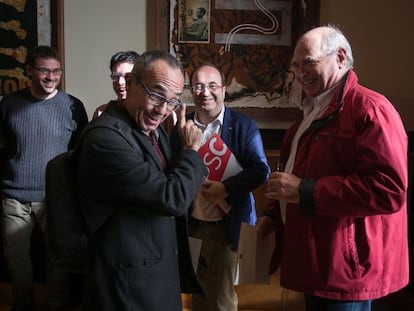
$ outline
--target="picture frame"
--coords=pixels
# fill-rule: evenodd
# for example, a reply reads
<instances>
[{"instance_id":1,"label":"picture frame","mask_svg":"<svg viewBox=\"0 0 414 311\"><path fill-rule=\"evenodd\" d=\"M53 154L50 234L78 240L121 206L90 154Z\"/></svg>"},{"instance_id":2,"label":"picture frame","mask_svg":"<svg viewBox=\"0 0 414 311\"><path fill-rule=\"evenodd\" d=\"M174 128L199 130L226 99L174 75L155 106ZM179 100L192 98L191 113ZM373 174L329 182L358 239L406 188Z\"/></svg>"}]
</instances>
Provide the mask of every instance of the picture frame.
<instances>
[{"instance_id":1,"label":"picture frame","mask_svg":"<svg viewBox=\"0 0 414 311\"><path fill-rule=\"evenodd\" d=\"M181 43L202 43L206 44L210 43L210 22L211 0L178 0L178 15L179 19L178 24L178 41Z\"/></svg>"}]
</instances>

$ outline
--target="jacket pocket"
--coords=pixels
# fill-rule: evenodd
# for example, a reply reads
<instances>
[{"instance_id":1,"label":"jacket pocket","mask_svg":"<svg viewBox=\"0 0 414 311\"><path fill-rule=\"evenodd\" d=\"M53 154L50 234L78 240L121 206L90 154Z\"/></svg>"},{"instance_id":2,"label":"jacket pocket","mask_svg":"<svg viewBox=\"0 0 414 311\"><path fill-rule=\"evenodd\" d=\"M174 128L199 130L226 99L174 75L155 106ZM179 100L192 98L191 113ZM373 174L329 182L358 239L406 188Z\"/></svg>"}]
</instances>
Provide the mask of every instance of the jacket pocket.
<instances>
[{"instance_id":1,"label":"jacket pocket","mask_svg":"<svg viewBox=\"0 0 414 311\"><path fill-rule=\"evenodd\" d=\"M355 228L355 224L352 220L350 224L347 228L347 230L345 240L346 238L347 254L347 258L349 265L351 273L351 277L355 279L360 279L362 276L361 266L360 265L358 251L358 245L357 247L355 232L356 232Z\"/></svg>"}]
</instances>

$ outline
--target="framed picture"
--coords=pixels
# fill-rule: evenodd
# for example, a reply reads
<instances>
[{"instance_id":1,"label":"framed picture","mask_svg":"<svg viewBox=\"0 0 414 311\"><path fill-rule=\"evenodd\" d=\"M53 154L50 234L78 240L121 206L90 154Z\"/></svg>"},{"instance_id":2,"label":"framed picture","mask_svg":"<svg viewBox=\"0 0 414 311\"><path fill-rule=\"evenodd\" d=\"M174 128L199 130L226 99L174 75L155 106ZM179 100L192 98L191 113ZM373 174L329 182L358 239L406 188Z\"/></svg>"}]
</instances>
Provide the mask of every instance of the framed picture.
<instances>
[{"instance_id":1,"label":"framed picture","mask_svg":"<svg viewBox=\"0 0 414 311\"><path fill-rule=\"evenodd\" d=\"M210 8L211 0L179 0L178 5L178 29L179 37L178 41L181 43L210 43Z\"/></svg>"}]
</instances>

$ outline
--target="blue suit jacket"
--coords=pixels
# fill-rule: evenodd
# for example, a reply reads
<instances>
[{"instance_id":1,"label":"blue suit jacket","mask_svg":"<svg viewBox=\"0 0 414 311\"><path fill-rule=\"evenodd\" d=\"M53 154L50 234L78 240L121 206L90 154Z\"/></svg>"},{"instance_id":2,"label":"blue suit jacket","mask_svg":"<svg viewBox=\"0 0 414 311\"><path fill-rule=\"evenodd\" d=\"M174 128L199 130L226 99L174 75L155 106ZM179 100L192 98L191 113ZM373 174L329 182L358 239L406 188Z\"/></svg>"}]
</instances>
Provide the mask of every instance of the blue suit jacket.
<instances>
[{"instance_id":1,"label":"blue suit jacket","mask_svg":"<svg viewBox=\"0 0 414 311\"><path fill-rule=\"evenodd\" d=\"M267 180L270 171L265 154L260 133L253 119L243 114L234 111L228 108L225 108L221 138L230 149L243 169L240 173L223 181L228 194L227 201L232 207L226 219L226 228L229 239L235 249L237 249L240 233L241 223L244 222L254 225L256 222L256 216L255 203L252 191ZM189 115L189 118L194 119L194 113Z\"/></svg>"}]
</instances>

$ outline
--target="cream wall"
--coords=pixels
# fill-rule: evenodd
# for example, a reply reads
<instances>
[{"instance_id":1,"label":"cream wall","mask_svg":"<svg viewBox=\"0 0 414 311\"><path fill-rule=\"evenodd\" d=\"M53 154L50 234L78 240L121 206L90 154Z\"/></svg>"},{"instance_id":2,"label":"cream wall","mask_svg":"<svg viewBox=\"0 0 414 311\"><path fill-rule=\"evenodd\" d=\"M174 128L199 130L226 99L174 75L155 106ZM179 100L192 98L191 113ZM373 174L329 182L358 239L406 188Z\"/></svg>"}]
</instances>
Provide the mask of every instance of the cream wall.
<instances>
[{"instance_id":1,"label":"cream wall","mask_svg":"<svg viewBox=\"0 0 414 311\"><path fill-rule=\"evenodd\" d=\"M65 74L65 91L81 99L84 103L90 117L96 107L115 97L112 87L112 83L109 77L109 65L110 57L119 50L135 50L141 54L146 48L147 35L146 30L146 0L65 0L64 5L64 36L65 56L64 60Z\"/></svg>"},{"instance_id":2,"label":"cream wall","mask_svg":"<svg viewBox=\"0 0 414 311\"><path fill-rule=\"evenodd\" d=\"M354 67L359 76L361 84L378 91L387 96L394 104L402 116L407 129L414 131L414 62L412 61L414 53L414 20L413 16L414 8L414 2L407 0L349 0L345 1L331 0L321 0L320 23L331 23L339 26L351 42L355 61Z\"/></svg>"},{"instance_id":3,"label":"cream wall","mask_svg":"<svg viewBox=\"0 0 414 311\"><path fill-rule=\"evenodd\" d=\"M66 91L83 100L90 116L96 107L114 97L109 78L108 64L110 56L118 50L136 49L141 54L145 49L154 47L157 34L156 23L160 10L156 7L160 0L65 0L64 5L64 30ZM321 0L320 23L331 23L340 27L351 42L354 51L355 69L359 75L361 83L386 95L394 104L402 115L407 129L414 130L414 85L413 81L414 63L412 59L414 52L414 42L413 38L414 22L412 15L414 11L414 1L404 0L349 0L345 1L331 0Z\"/></svg>"}]
</instances>

